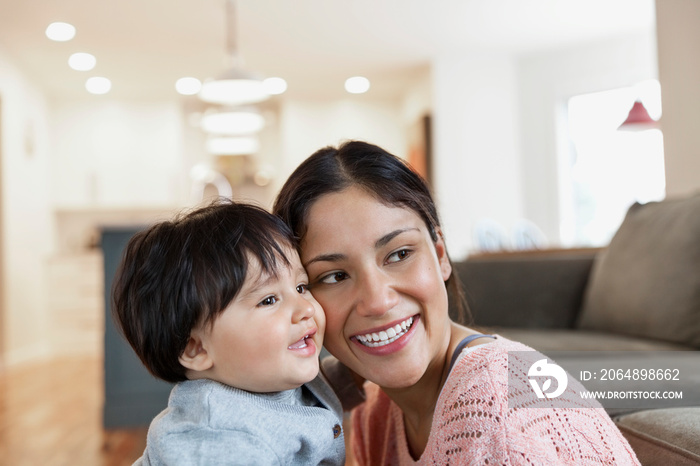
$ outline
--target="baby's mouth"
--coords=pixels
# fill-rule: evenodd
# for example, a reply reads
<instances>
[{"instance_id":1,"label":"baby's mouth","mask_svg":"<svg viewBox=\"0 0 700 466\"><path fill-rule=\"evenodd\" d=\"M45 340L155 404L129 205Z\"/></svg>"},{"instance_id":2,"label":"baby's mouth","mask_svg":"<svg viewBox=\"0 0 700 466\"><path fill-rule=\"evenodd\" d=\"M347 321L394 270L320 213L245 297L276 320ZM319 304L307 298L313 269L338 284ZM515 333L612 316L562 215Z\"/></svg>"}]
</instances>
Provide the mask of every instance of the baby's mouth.
<instances>
[{"instance_id":1,"label":"baby's mouth","mask_svg":"<svg viewBox=\"0 0 700 466\"><path fill-rule=\"evenodd\" d=\"M366 334L351 337L366 347L378 347L387 345L397 340L409 331L414 322L414 318L413 316L393 326L387 328L378 332L374 332Z\"/></svg>"},{"instance_id":2,"label":"baby's mouth","mask_svg":"<svg viewBox=\"0 0 700 466\"><path fill-rule=\"evenodd\" d=\"M307 340L311 339L316 332L314 331L313 331L301 338L300 340L293 344L288 347L288 349L300 349L304 348L308 345Z\"/></svg>"}]
</instances>

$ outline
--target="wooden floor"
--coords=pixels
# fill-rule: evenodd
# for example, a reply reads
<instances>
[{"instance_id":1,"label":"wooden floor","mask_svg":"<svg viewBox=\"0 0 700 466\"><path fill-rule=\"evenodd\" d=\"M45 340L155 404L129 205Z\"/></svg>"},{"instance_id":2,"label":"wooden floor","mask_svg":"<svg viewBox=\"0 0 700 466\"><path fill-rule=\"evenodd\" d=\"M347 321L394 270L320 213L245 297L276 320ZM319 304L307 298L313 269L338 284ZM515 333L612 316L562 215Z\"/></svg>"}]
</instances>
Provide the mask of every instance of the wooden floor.
<instances>
[{"instance_id":1,"label":"wooden floor","mask_svg":"<svg viewBox=\"0 0 700 466\"><path fill-rule=\"evenodd\" d=\"M102 360L98 358L68 358L7 370L0 375L0 465L48 465L52 466L73 465L105 465L112 466L131 465L142 453L145 446L146 428L130 430L106 430L102 428L103 378Z\"/></svg>"},{"instance_id":2,"label":"wooden floor","mask_svg":"<svg viewBox=\"0 0 700 466\"><path fill-rule=\"evenodd\" d=\"M147 427L129 430L105 430L102 426L103 384L103 363L101 358L65 358L49 362L38 363L0 373L0 466L62 466L66 465L114 466L131 465L143 452L146 442ZM346 465L353 465L354 461L348 448ZM345 430L348 439L349 426L346 421Z\"/></svg>"}]
</instances>

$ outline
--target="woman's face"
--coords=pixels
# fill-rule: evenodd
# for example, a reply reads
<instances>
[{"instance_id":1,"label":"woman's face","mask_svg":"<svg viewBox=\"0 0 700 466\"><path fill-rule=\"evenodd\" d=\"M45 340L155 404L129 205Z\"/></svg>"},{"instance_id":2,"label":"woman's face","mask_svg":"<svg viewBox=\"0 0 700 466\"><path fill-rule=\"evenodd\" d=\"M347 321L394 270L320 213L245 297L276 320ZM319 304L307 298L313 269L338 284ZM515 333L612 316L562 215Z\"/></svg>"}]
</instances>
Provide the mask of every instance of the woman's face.
<instances>
[{"instance_id":1,"label":"woman's face","mask_svg":"<svg viewBox=\"0 0 700 466\"><path fill-rule=\"evenodd\" d=\"M415 212L406 208L388 206L358 187L350 187L340 192L324 195L312 205L307 218L307 231L302 243L301 260L307 270L312 293L325 310L327 322L324 346L342 362L360 375L386 388L402 388L415 384L432 364L442 368L449 339L450 326L447 293L444 283L452 272L441 235L436 243L431 240L427 226Z\"/></svg>"}]
</instances>

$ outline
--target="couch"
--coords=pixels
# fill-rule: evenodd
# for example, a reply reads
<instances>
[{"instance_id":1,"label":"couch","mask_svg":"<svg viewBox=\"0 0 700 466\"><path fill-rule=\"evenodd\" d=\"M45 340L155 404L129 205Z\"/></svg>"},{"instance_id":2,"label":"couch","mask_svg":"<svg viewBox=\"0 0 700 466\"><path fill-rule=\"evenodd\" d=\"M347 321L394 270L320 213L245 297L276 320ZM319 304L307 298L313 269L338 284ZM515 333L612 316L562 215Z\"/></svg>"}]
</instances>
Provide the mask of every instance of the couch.
<instances>
[{"instance_id":1,"label":"couch","mask_svg":"<svg viewBox=\"0 0 700 466\"><path fill-rule=\"evenodd\" d=\"M474 327L524 343L540 351L558 363L564 359L579 356L609 364L618 355L631 355L646 361L656 355L670 365L681 360L686 361L680 380L673 388L683 390L683 399L672 406L649 408L640 402L623 409L605 407L635 450L643 465L666 465L700 464L700 298L700 194L688 197L633 205L607 247L598 249L567 249L475 254L455 264L454 268L465 289Z\"/></svg>"}]
</instances>

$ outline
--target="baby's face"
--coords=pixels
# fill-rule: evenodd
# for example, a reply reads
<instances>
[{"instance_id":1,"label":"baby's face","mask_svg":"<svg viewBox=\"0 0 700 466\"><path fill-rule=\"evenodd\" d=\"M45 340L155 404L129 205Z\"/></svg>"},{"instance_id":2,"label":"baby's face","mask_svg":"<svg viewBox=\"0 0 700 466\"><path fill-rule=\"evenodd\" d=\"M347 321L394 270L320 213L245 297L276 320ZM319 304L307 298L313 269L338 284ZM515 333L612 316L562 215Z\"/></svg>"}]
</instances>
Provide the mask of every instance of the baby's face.
<instances>
[{"instance_id":1,"label":"baby's face","mask_svg":"<svg viewBox=\"0 0 700 466\"><path fill-rule=\"evenodd\" d=\"M319 369L318 360L322 345L325 328L325 316L321 307L308 290L308 278L296 251L287 249L285 253L290 260L290 268L280 267L277 278L260 272L261 268L257 260L251 260L244 285L234 300L215 321L212 328L203 334L203 344L213 362L211 378L235 387L254 392L271 392L294 388L315 378Z\"/></svg>"}]
</instances>

